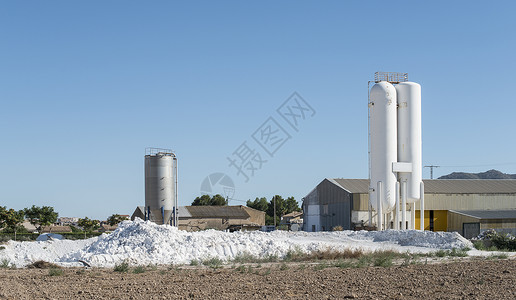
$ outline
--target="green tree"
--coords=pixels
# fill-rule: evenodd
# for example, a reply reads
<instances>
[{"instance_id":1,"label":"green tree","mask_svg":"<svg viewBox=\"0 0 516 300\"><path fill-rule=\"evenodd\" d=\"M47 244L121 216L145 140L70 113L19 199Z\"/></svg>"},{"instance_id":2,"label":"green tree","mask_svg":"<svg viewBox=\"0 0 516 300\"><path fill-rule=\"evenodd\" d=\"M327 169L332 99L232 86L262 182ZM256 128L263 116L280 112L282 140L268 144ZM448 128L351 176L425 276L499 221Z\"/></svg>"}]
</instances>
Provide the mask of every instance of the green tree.
<instances>
[{"instance_id":1,"label":"green tree","mask_svg":"<svg viewBox=\"0 0 516 300\"><path fill-rule=\"evenodd\" d=\"M208 195L203 195L199 197L195 198L191 205L194 206L221 206L228 205L228 201L222 196L219 194L217 194L212 197Z\"/></svg>"},{"instance_id":2,"label":"green tree","mask_svg":"<svg viewBox=\"0 0 516 300\"><path fill-rule=\"evenodd\" d=\"M268 219L266 216L266 225L274 225L274 217L276 220L276 224L277 226L280 222L280 216L282 216L286 211L286 203L284 199L280 196L279 195L275 195L268 204L268 207L266 212L269 217ZM274 216L274 205L275 207L276 214Z\"/></svg>"},{"instance_id":3,"label":"green tree","mask_svg":"<svg viewBox=\"0 0 516 300\"><path fill-rule=\"evenodd\" d=\"M23 222L24 218L24 212L23 210L17 211L13 209L8 209L4 206L0 206L0 229L2 228L6 228L15 232L16 232L17 226Z\"/></svg>"},{"instance_id":4,"label":"green tree","mask_svg":"<svg viewBox=\"0 0 516 300\"><path fill-rule=\"evenodd\" d=\"M107 220L108 223L112 226L116 225L121 222L128 219L127 217L119 215L120 214L112 214Z\"/></svg>"},{"instance_id":5,"label":"green tree","mask_svg":"<svg viewBox=\"0 0 516 300\"><path fill-rule=\"evenodd\" d=\"M210 205L211 199L209 195L202 195L202 196L195 198L191 205L194 206L205 206Z\"/></svg>"},{"instance_id":6,"label":"green tree","mask_svg":"<svg viewBox=\"0 0 516 300\"><path fill-rule=\"evenodd\" d=\"M268 204L265 200L265 203L267 203L266 213L266 217L265 219L266 225L274 225L274 218L276 219L276 225L280 224L280 220L283 215L290 213L294 211L301 211L297 202L294 197L288 197L285 201L280 195L275 195ZM260 207L264 204L262 200L257 201L258 198L253 202L248 201L248 205L250 208L249 204L255 205L255 202L260 202L259 203ZM276 215L274 216L274 202L276 202Z\"/></svg>"},{"instance_id":7,"label":"green tree","mask_svg":"<svg viewBox=\"0 0 516 300\"><path fill-rule=\"evenodd\" d=\"M247 206L254 209L262 211L267 212L268 206L268 202L266 198L265 197L261 197L261 198L256 197L254 201L249 200L246 202L246 206Z\"/></svg>"},{"instance_id":8,"label":"green tree","mask_svg":"<svg viewBox=\"0 0 516 300\"><path fill-rule=\"evenodd\" d=\"M57 221L58 213L54 211L54 207L47 206L39 207L34 205L30 208L24 208L24 214L29 220L31 224L37 227L42 226L47 226L52 224Z\"/></svg>"},{"instance_id":9,"label":"green tree","mask_svg":"<svg viewBox=\"0 0 516 300\"><path fill-rule=\"evenodd\" d=\"M285 204L286 211L285 214L287 214L296 211L301 211L301 207L300 209L298 202L295 199L295 198L291 196L286 199Z\"/></svg>"},{"instance_id":10,"label":"green tree","mask_svg":"<svg viewBox=\"0 0 516 300\"><path fill-rule=\"evenodd\" d=\"M82 227L84 232L91 232L94 230L98 229L100 226L100 222L97 220L90 219L87 217L79 219L78 224L81 228Z\"/></svg>"},{"instance_id":11,"label":"green tree","mask_svg":"<svg viewBox=\"0 0 516 300\"><path fill-rule=\"evenodd\" d=\"M223 206L228 205L228 201L223 197L219 194L215 194L211 199L211 204L209 205L218 206Z\"/></svg>"}]
</instances>

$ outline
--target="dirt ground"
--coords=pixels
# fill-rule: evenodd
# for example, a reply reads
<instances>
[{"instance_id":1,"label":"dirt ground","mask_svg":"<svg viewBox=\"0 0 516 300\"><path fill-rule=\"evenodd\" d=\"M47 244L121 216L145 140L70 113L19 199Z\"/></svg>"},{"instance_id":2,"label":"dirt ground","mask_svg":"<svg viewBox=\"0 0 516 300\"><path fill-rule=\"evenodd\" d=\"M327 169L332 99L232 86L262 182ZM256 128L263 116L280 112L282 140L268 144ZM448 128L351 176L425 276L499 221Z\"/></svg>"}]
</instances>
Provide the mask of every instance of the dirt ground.
<instances>
[{"instance_id":1,"label":"dirt ground","mask_svg":"<svg viewBox=\"0 0 516 300\"><path fill-rule=\"evenodd\" d=\"M188 299L316 299L516 299L516 260L488 260L482 259L430 264L421 263L404 266L353 268L330 267L326 265L299 264L286 264L258 265L241 267L237 266L215 269L203 267L175 267L148 269L136 275L133 268L126 273L115 272L111 269L63 269L64 273L51 277L49 269L0 269L0 299Z\"/></svg>"}]
</instances>

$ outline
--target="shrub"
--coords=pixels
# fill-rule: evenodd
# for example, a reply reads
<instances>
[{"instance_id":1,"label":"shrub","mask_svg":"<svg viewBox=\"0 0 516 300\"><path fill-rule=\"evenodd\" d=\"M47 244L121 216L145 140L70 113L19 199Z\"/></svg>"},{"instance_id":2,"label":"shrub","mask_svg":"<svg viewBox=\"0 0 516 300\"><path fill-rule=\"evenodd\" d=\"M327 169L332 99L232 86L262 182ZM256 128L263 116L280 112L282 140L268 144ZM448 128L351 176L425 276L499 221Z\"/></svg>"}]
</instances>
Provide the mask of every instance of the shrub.
<instances>
[{"instance_id":1,"label":"shrub","mask_svg":"<svg viewBox=\"0 0 516 300\"><path fill-rule=\"evenodd\" d=\"M497 233L497 234L492 237L491 240L494 246L495 246L499 249L506 249L512 251L516 251L516 237L510 234Z\"/></svg>"},{"instance_id":2,"label":"shrub","mask_svg":"<svg viewBox=\"0 0 516 300\"><path fill-rule=\"evenodd\" d=\"M245 273L246 269L247 268L243 265L240 265L240 266L236 268L236 272L237 271L241 273Z\"/></svg>"},{"instance_id":3,"label":"shrub","mask_svg":"<svg viewBox=\"0 0 516 300\"><path fill-rule=\"evenodd\" d=\"M134 274L140 274L145 272L146 270L144 266L138 266L134 268L133 271Z\"/></svg>"},{"instance_id":4,"label":"shrub","mask_svg":"<svg viewBox=\"0 0 516 300\"><path fill-rule=\"evenodd\" d=\"M340 260L341 261L337 261L334 265L335 267L342 268L350 268L354 266L353 262L352 261Z\"/></svg>"},{"instance_id":5,"label":"shrub","mask_svg":"<svg viewBox=\"0 0 516 300\"><path fill-rule=\"evenodd\" d=\"M483 241L481 240L474 240L473 243L474 247L478 250L484 251L487 250Z\"/></svg>"},{"instance_id":6,"label":"shrub","mask_svg":"<svg viewBox=\"0 0 516 300\"><path fill-rule=\"evenodd\" d=\"M233 258L233 261L237 263L245 263L254 262L258 260L255 256L252 255L248 252L243 252L241 253L240 253Z\"/></svg>"},{"instance_id":7,"label":"shrub","mask_svg":"<svg viewBox=\"0 0 516 300\"><path fill-rule=\"evenodd\" d=\"M199 261L194 259L195 260L191 260L190 262L190 266L198 266L199 265Z\"/></svg>"},{"instance_id":8,"label":"shrub","mask_svg":"<svg viewBox=\"0 0 516 300\"><path fill-rule=\"evenodd\" d=\"M214 269L219 268L221 267L223 262L220 258L214 257L213 258L209 258L202 261L202 264L206 266L208 266Z\"/></svg>"},{"instance_id":9,"label":"shrub","mask_svg":"<svg viewBox=\"0 0 516 300\"><path fill-rule=\"evenodd\" d=\"M506 253L501 253L499 254L495 254L488 257L488 258L493 259L506 259L508 258L508 254Z\"/></svg>"},{"instance_id":10,"label":"shrub","mask_svg":"<svg viewBox=\"0 0 516 300\"><path fill-rule=\"evenodd\" d=\"M26 267L31 268L46 269L55 268L59 268L59 266L55 264L51 263L41 260L34 262Z\"/></svg>"},{"instance_id":11,"label":"shrub","mask_svg":"<svg viewBox=\"0 0 516 300\"><path fill-rule=\"evenodd\" d=\"M455 257L464 257L468 256L466 248L464 249L459 249L453 248L452 250L448 252L448 256Z\"/></svg>"},{"instance_id":12,"label":"shrub","mask_svg":"<svg viewBox=\"0 0 516 300\"><path fill-rule=\"evenodd\" d=\"M9 268L10 264L10 261L7 259L2 259L2 261L0 263L0 268Z\"/></svg>"},{"instance_id":13,"label":"shrub","mask_svg":"<svg viewBox=\"0 0 516 300\"><path fill-rule=\"evenodd\" d=\"M373 253L373 257L374 261L373 262L374 266L386 267L390 267L393 263L393 258L397 255L393 252L389 251L384 251L380 252L377 252Z\"/></svg>"},{"instance_id":14,"label":"shrub","mask_svg":"<svg viewBox=\"0 0 516 300\"><path fill-rule=\"evenodd\" d=\"M314 266L314 270L319 271L317 270L322 270L328 267L330 267L325 263L319 263L321 264L317 264Z\"/></svg>"},{"instance_id":15,"label":"shrub","mask_svg":"<svg viewBox=\"0 0 516 300\"><path fill-rule=\"evenodd\" d=\"M126 261L124 261L119 264L116 264L114 268L114 271L117 272L124 272L122 273L128 272L129 268L129 263Z\"/></svg>"}]
</instances>

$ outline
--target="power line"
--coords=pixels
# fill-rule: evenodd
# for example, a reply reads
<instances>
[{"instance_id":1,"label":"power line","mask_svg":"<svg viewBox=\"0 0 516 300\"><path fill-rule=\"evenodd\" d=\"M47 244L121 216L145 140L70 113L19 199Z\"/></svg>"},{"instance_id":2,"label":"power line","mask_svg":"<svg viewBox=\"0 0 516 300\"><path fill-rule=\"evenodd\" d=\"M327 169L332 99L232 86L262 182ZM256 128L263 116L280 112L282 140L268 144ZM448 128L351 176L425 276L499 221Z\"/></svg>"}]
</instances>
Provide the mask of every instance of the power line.
<instances>
[{"instance_id":1,"label":"power line","mask_svg":"<svg viewBox=\"0 0 516 300\"><path fill-rule=\"evenodd\" d=\"M247 203L247 200L243 200L231 198L228 198L230 202L231 201L236 201L240 202Z\"/></svg>"},{"instance_id":2,"label":"power line","mask_svg":"<svg viewBox=\"0 0 516 300\"><path fill-rule=\"evenodd\" d=\"M426 168L430 168L431 179L433 179L433 169L435 168L439 168L440 166L433 165L429 165L427 166L423 166Z\"/></svg>"}]
</instances>

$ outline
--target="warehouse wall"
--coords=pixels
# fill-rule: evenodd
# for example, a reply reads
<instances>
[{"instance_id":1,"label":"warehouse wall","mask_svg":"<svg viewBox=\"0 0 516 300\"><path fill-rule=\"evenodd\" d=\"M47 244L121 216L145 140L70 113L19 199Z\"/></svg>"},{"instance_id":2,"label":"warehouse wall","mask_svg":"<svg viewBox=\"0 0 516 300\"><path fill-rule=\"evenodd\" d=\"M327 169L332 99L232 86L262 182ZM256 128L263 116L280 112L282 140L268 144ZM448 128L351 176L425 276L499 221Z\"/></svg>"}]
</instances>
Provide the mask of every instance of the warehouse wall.
<instances>
[{"instance_id":1,"label":"warehouse wall","mask_svg":"<svg viewBox=\"0 0 516 300\"><path fill-rule=\"evenodd\" d=\"M505 233L509 233L515 235L516 235L516 219L493 220L492 220L487 219L489 220L481 220L480 223L480 228L481 232L486 230L489 229L493 229L497 231L498 232Z\"/></svg>"},{"instance_id":2,"label":"warehouse wall","mask_svg":"<svg viewBox=\"0 0 516 300\"><path fill-rule=\"evenodd\" d=\"M451 212L449 212L448 215L448 229L447 231L460 233L462 236L463 232L462 230L463 224L464 223L473 223L480 222L480 220L479 219Z\"/></svg>"},{"instance_id":3,"label":"warehouse wall","mask_svg":"<svg viewBox=\"0 0 516 300\"><path fill-rule=\"evenodd\" d=\"M513 194L425 194L425 210L485 210L516 209L516 196ZM416 204L416 210L420 210L420 205L418 201Z\"/></svg>"},{"instance_id":4,"label":"warehouse wall","mask_svg":"<svg viewBox=\"0 0 516 300\"><path fill-rule=\"evenodd\" d=\"M352 203L350 195L345 190L326 179L325 179L303 199L304 221L304 231L329 231L336 226L342 226L346 231L351 229L351 208Z\"/></svg>"}]
</instances>

